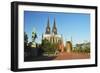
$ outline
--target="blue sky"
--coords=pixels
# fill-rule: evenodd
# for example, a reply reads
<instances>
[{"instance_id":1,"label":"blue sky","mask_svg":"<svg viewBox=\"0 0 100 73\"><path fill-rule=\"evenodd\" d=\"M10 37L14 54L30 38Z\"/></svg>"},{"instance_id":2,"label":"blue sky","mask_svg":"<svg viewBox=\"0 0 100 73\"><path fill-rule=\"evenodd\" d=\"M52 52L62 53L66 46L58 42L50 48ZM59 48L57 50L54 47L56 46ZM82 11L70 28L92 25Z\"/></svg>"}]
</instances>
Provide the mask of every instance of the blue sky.
<instances>
[{"instance_id":1,"label":"blue sky","mask_svg":"<svg viewBox=\"0 0 100 73\"><path fill-rule=\"evenodd\" d=\"M84 41L89 41L90 39L90 16L89 14L77 13L63 13L59 12L61 13L51 12L42 12L28 11L24 11L24 30L27 34L30 42L31 40L31 38L33 29L34 27L37 34L37 38L38 37L36 40L37 43L41 43L42 34L46 32L45 31L47 24L48 17L49 17L50 25L51 29L52 29L54 21L54 17L56 20L56 24L58 32L58 34L62 34L64 42L66 41L70 41L72 36L73 44L74 44Z\"/></svg>"}]
</instances>

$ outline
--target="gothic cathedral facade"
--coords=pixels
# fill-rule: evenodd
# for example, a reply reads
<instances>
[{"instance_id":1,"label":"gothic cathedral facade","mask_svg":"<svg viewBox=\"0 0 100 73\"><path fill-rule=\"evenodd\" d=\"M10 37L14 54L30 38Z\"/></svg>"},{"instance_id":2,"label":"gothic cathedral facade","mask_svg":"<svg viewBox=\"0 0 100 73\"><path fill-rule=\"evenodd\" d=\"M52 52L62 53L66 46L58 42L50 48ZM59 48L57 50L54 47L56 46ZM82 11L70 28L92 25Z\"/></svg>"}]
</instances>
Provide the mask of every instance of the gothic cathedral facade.
<instances>
[{"instance_id":1,"label":"gothic cathedral facade","mask_svg":"<svg viewBox=\"0 0 100 73\"><path fill-rule=\"evenodd\" d=\"M52 43L59 43L63 42L63 40L62 36L58 34L56 24L56 20L54 18L54 21L52 29L50 27L49 17L48 19L45 33L42 35L42 39L45 39Z\"/></svg>"}]
</instances>

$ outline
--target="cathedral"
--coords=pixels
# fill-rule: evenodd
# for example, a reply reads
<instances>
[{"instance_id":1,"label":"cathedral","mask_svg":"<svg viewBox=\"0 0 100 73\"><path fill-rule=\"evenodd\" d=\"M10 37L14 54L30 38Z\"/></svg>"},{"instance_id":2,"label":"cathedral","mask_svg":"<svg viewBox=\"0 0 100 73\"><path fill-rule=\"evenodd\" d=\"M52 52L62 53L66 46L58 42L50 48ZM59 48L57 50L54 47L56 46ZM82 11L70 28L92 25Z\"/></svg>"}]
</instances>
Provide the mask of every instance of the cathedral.
<instances>
[{"instance_id":1,"label":"cathedral","mask_svg":"<svg viewBox=\"0 0 100 73\"><path fill-rule=\"evenodd\" d=\"M54 21L52 29L50 27L49 17L47 23L47 24L45 32L42 37L42 39L45 39L52 43L59 43L63 42L63 40L62 36L58 34L56 24L56 20L54 18Z\"/></svg>"}]
</instances>

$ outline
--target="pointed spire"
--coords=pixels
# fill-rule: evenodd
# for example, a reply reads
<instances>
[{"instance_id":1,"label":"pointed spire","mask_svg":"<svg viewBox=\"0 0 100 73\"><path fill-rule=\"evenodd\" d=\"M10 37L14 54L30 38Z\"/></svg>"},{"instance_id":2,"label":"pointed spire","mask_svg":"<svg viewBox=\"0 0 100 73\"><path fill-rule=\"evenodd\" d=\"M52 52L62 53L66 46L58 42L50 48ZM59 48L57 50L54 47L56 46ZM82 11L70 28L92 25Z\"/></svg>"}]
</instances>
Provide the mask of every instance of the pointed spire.
<instances>
[{"instance_id":1,"label":"pointed spire","mask_svg":"<svg viewBox=\"0 0 100 73\"><path fill-rule=\"evenodd\" d=\"M72 35L71 37L71 43L72 41Z\"/></svg>"},{"instance_id":2,"label":"pointed spire","mask_svg":"<svg viewBox=\"0 0 100 73\"><path fill-rule=\"evenodd\" d=\"M48 18L47 27L50 27L49 16Z\"/></svg>"},{"instance_id":3,"label":"pointed spire","mask_svg":"<svg viewBox=\"0 0 100 73\"><path fill-rule=\"evenodd\" d=\"M56 28L56 22L54 17L54 28Z\"/></svg>"},{"instance_id":4,"label":"pointed spire","mask_svg":"<svg viewBox=\"0 0 100 73\"><path fill-rule=\"evenodd\" d=\"M57 34L56 22L56 21L54 17L54 22L53 26L52 33Z\"/></svg>"},{"instance_id":5,"label":"pointed spire","mask_svg":"<svg viewBox=\"0 0 100 73\"><path fill-rule=\"evenodd\" d=\"M48 18L46 30L45 34L46 32L46 34L50 34L50 27L49 16Z\"/></svg>"}]
</instances>

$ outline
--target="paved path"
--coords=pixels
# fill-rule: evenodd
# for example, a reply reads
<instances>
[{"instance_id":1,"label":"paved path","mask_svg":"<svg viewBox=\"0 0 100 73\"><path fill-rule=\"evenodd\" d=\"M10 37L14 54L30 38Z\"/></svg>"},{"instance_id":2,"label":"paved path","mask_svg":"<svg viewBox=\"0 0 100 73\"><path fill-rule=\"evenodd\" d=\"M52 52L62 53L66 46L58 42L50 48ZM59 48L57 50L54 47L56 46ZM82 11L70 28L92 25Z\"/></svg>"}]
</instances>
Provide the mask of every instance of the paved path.
<instances>
[{"instance_id":1,"label":"paved path","mask_svg":"<svg viewBox=\"0 0 100 73\"><path fill-rule=\"evenodd\" d=\"M65 52L61 53L56 56L49 57L45 56L33 57L29 57L25 58L25 61L41 61L54 60L67 60L80 59L89 59L90 58L90 54L88 53L72 53L74 52L70 53Z\"/></svg>"},{"instance_id":2,"label":"paved path","mask_svg":"<svg viewBox=\"0 0 100 73\"><path fill-rule=\"evenodd\" d=\"M86 59L90 58L90 54L88 53L72 53L74 52L70 53L63 52L63 53L58 54L58 56L54 59L57 60L63 60L66 59L64 60L70 59L68 60L75 59Z\"/></svg>"}]
</instances>

